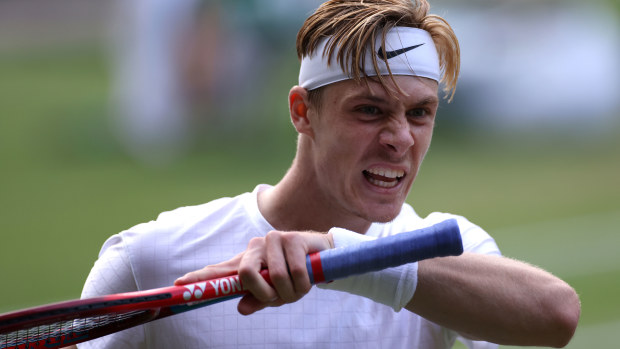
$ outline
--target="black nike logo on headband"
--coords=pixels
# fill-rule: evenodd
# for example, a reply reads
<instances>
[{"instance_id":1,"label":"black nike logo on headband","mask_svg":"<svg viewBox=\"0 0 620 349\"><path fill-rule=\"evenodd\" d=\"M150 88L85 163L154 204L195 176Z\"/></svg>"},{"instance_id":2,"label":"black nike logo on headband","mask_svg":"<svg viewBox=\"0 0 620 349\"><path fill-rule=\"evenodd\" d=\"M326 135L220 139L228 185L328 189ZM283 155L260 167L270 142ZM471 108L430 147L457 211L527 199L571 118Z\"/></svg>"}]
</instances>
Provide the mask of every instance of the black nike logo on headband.
<instances>
[{"instance_id":1,"label":"black nike logo on headband","mask_svg":"<svg viewBox=\"0 0 620 349\"><path fill-rule=\"evenodd\" d=\"M377 51L377 55L384 60L387 60L414 49L423 45L424 45L424 43L420 43L422 44L419 44L403 48L391 51L386 51L384 47L382 47Z\"/></svg>"}]
</instances>

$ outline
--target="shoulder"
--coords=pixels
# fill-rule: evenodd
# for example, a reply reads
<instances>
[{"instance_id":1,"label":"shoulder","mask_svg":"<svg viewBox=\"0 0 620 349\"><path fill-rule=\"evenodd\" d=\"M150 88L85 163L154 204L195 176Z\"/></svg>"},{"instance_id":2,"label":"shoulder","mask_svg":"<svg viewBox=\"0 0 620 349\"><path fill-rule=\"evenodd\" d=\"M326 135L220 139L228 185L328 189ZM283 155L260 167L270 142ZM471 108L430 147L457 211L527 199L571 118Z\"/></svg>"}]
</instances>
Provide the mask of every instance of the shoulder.
<instances>
[{"instance_id":1,"label":"shoulder","mask_svg":"<svg viewBox=\"0 0 620 349\"><path fill-rule=\"evenodd\" d=\"M222 214L242 208L244 200L248 195L247 193L234 197L230 197L220 198L203 204L191 206L180 207L170 211L163 212L159 214L156 220L145 224L141 224L131 229L146 229L151 225L157 225L169 227L180 227L207 219L216 219L222 216Z\"/></svg>"},{"instance_id":2,"label":"shoulder","mask_svg":"<svg viewBox=\"0 0 620 349\"><path fill-rule=\"evenodd\" d=\"M438 212L434 212L423 218L419 216L411 206L405 203L402 208L400 214L392 221L388 223L374 224L369 231L368 235L380 237L418 229L430 226L449 219L455 219L459 227L461 234L465 251L484 254L494 254L499 255L500 251L492 237L483 229L462 216L448 213Z\"/></svg>"},{"instance_id":3,"label":"shoulder","mask_svg":"<svg viewBox=\"0 0 620 349\"><path fill-rule=\"evenodd\" d=\"M112 236L104 243L99 256L99 260L109 260L116 257L120 250L125 257L127 266L126 271L132 274L138 289L159 287L170 284L177 277L189 271L230 258L247 245L247 238L241 235L254 232L248 228L249 224L248 202L252 201L250 192L231 198L222 198L200 205L183 207L160 214L155 220L137 225Z\"/></svg>"},{"instance_id":4,"label":"shoulder","mask_svg":"<svg viewBox=\"0 0 620 349\"><path fill-rule=\"evenodd\" d=\"M176 234L202 228L208 226L217 226L218 223L227 219L241 211L244 211L246 202L249 200L250 193L245 193L238 196L221 198L199 205L181 207L173 210L160 213L156 219L148 222L136 225L120 233L125 240L132 244L137 243L142 239L171 238Z\"/></svg>"},{"instance_id":5,"label":"shoulder","mask_svg":"<svg viewBox=\"0 0 620 349\"><path fill-rule=\"evenodd\" d=\"M168 250L173 249L179 254L194 245L198 242L211 239L223 231L225 233L229 232L234 225L241 226L251 217L251 203L253 202L251 193L246 193L233 197L220 198L204 204L199 205L182 207L162 213L153 221L136 225L118 234L122 239L125 248L129 250L131 257L152 252L159 254L163 248Z\"/></svg>"},{"instance_id":6,"label":"shoulder","mask_svg":"<svg viewBox=\"0 0 620 349\"><path fill-rule=\"evenodd\" d=\"M85 282L81 297L87 298L116 293L136 291L137 287L134 279L132 270L122 237L118 234L111 237L106 241Z\"/></svg>"}]
</instances>

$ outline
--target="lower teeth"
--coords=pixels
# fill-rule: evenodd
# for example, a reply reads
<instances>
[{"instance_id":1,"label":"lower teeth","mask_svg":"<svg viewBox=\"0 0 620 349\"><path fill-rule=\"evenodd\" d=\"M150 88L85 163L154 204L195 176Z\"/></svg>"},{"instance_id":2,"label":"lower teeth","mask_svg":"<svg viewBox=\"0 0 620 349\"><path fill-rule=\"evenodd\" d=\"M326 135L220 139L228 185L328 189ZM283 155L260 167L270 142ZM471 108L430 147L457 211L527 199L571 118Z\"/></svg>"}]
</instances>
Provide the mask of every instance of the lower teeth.
<instances>
[{"instance_id":1,"label":"lower teeth","mask_svg":"<svg viewBox=\"0 0 620 349\"><path fill-rule=\"evenodd\" d=\"M397 181L391 182L386 182L378 180L371 178L369 178L369 181L373 184L378 186L387 188L390 187L394 187L397 183Z\"/></svg>"}]
</instances>

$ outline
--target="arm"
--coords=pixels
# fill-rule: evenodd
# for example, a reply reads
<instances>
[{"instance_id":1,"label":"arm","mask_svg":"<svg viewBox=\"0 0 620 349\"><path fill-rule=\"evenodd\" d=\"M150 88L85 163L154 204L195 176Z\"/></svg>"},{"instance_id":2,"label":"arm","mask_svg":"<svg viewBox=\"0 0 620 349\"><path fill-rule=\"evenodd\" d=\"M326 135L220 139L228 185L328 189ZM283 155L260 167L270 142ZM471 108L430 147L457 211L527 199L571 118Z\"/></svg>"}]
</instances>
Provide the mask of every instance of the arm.
<instances>
[{"instance_id":1,"label":"arm","mask_svg":"<svg viewBox=\"0 0 620 349\"><path fill-rule=\"evenodd\" d=\"M557 347L564 347L571 338L576 328L580 312L579 297L569 285L545 271L522 262L502 257L466 253L458 257L437 258L420 262L418 270L418 286L412 299L406 308L436 323L456 331L467 337L501 344L522 345L541 345Z\"/></svg>"},{"instance_id":2,"label":"arm","mask_svg":"<svg viewBox=\"0 0 620 349\"><path fill-rule=\"evenodd\" d=\"M467 253L458 257L438 258L419 262L417 288L406 308L438 324L456 331L470 338L506 344L521 344L563 346L570 340L577 324L580 308L576 293L561 280L542 270L508 258ZM241 313L247 315L269 306L277 306L298 300L309 291L310 286L305 265L305 254L334 246L331 234L270 232L265 238L256 238L251 241L247 250L231 260L190 273L177 280L175 284L183 284L226 275L238 271L244 285L251 293L240 301L238 308ZM272 289L258 273L261 267L267 267L274 284Z\"/></svg>"}]
</instances>

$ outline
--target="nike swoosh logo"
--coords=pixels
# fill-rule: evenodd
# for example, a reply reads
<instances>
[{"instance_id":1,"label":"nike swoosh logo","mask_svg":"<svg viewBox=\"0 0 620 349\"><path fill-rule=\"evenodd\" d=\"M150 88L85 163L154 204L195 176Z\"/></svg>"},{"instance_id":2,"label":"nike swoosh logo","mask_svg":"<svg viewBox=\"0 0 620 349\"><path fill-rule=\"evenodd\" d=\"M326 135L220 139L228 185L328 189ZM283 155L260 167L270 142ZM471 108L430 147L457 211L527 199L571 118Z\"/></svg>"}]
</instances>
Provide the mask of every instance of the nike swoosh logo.
<instances>
[{"instance_id":1,"label":"nike swoosh logo","mask_svg":"<svg viewBox=\"0 0 620 349\"><path fill-rule=\"evenodd\" d=\"M385 60L386 60L390 59L407 52L423 45L424 45L424 43L420 43L422 44L419 44L403 48L391 51L385 51L385 47L381 47L377 52L377 55L381 58Z\"/></svg>"}]
</instances>

